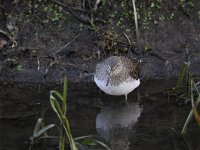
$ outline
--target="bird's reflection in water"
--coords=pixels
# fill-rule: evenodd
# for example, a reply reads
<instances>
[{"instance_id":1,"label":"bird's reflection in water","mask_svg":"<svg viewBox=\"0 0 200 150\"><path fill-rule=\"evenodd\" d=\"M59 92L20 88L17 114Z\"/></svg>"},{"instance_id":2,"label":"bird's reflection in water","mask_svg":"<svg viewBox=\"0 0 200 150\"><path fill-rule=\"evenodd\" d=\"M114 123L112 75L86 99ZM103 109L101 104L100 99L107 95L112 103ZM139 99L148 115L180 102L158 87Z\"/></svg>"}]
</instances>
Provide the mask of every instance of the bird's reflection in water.
<instances>
[{"instance_id":1,"label":"bird's reflection in water","mask_svg":"<svg viewBox=\"0 0 200 150\"><path fill-rule=\"evenodd\" d=\"M112 144L111 145L112 150L129 150L129 133L133 131L133 128L139 117L141 113L141 107L135 102L133 102L126 105L124 104L112 104L112 105L102 109L100 113L97 115L96 122L96 129L100 136Z\"/></svg>"}]
</instances>

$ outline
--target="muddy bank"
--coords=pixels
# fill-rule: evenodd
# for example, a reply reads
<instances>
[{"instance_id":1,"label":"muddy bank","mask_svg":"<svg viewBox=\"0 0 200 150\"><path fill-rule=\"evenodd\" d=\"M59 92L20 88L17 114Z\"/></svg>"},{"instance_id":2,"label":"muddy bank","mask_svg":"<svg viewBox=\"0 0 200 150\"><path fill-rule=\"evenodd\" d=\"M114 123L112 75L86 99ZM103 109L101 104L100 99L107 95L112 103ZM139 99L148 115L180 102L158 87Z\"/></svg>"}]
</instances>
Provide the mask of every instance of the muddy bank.
<instances>
[{"instance_id":1,"label":"muddy bank","mask_svg":"<svg viewBox=\"0 0 200 150\"><path fill-rule=\"evenodd\" d=\"M195 53L199 53L200 27L199 29L200 21L199 16L200 2L196 0L190 3L186 1L160 1L156 0L139 2L137 4L139 20L140 36L143 54L140 56L135 47L135 30L134 26L132 6L131 2L124 0L117 2L110 1L97 4L93 1L82 4L77 1L65 3L54 1L14 1L9 0L0 2L0 29L6 33L0 32L1 49L0 47L0 81L13 82L59 82L66 73L69 81L76 82L93 82L92 75L96 63L102 59L111 55L126 55L131 51L133 56L141 58L143 62L141 69L141 78L145 81L149 79L160 79L177 77L182 63L187 60L189 55ZM194 74L200 75L199 65L200 61L199 56L191 57L191 69Z\"/></svg>"}]
</instances>

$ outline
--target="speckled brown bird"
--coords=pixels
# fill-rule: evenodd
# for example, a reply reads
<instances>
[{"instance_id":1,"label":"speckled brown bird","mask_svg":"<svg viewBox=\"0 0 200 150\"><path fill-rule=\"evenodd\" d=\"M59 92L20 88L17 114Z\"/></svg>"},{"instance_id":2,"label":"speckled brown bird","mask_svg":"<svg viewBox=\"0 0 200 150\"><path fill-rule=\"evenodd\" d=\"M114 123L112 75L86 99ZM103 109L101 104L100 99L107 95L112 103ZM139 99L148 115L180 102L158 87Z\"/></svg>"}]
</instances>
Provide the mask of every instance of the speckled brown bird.
<instances>
[{"instance_id":1,"label":"speckled brown bird","mask_svg":"<svg viewBox=\"0 0 200 150\"><path fill-rule=\"evenodd\" d=\"M139 73L140 67L140 63L137 59L132 60L126 57L122 56L111 56L96 65L95 73L94 76L94 80L97 85L101 90L110 95L125 95L125 99L127 100L127 95L136 88L140 85Z\"/></svg>"}]
</instances>

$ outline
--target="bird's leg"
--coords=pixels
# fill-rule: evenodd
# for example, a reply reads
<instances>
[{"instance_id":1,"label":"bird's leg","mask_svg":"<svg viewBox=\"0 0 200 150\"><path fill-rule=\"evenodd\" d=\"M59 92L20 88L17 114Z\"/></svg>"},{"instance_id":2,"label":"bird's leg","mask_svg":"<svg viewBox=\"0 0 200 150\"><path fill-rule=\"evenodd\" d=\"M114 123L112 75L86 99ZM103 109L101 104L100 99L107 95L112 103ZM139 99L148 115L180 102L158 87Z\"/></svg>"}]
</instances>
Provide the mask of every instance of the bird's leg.
<instances>
[{"instance_id":1,"label":"bird's leg","mask_svg":"<svg viewBox=\"0 0 200 150\"><path fill-rule=\"evenodd\" d=\"M139 103L141 99L140 89L138 87L137 92L137 99Z\"/></svg>"},{"instance_id":2,"label":"bird's leg","mask_svg":"<svg viewBox=\"0 0 200 150\"><path fill-rule=\"evenodd\" d=\"M125 94L125 101L127 105L128 103L127 98L127 94Z\"/></svg>"}]
</instances>

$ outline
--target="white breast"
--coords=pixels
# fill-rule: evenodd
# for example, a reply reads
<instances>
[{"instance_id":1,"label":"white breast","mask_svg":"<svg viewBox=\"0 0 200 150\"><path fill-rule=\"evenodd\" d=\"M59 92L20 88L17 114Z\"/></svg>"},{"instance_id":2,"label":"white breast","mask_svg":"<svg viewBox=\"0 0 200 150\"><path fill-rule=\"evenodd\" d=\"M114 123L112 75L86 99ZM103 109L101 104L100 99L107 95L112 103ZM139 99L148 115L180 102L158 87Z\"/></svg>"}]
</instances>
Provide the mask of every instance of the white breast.
<instances>
[{"instance_id":1,"label":"white breast","mask_svg":"<svg viewBox=\"0 0 200 150\"><path fill-rule=\"evenodd\" d=\"M139 80L132 79L128 79L120 84L116 86L114 86L110 84L109 84L106 86L107 81L105 80L101 80L97 79L94 75L94 80L97 85L101 90L110 95L125 95L129 93L139 86L140 84L140 80L138 79Z\"/></svg>"}]
</instances>

